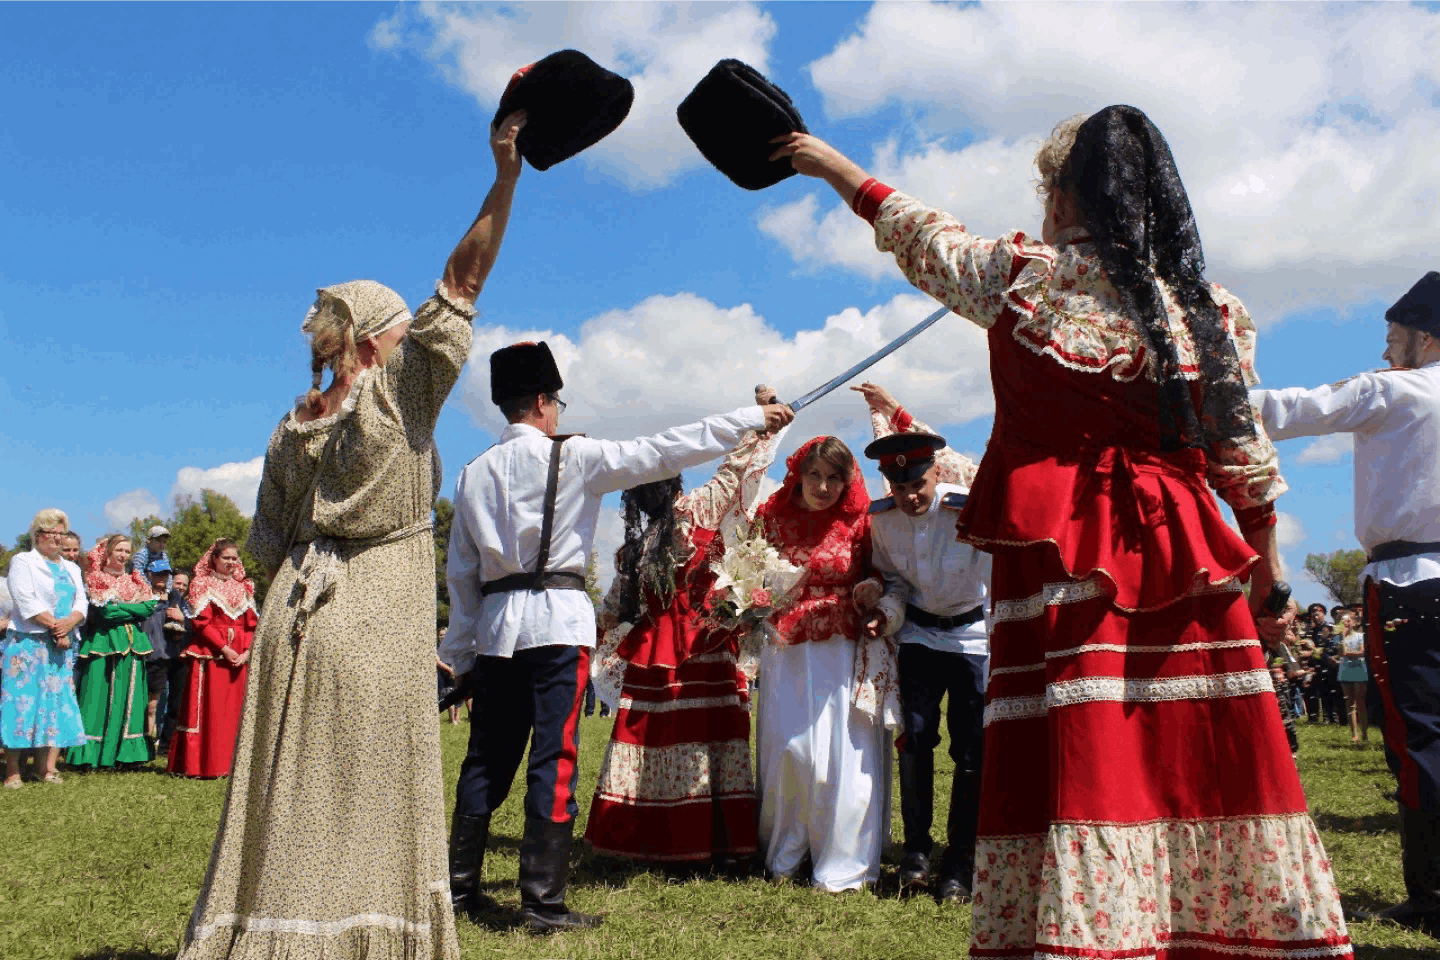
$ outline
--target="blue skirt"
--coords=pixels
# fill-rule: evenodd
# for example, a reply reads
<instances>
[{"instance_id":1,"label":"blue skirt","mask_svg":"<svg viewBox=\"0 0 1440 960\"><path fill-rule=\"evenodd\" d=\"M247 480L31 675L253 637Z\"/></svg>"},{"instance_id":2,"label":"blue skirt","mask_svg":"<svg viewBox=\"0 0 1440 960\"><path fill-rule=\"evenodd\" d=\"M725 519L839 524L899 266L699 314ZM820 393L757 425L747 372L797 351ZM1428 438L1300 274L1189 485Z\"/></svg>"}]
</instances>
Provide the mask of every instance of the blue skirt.
<instances>
[{"instance_id":1,"label":"blue skirt","mask_svg":"<svg viewBox=\"0 0 1440 960\"><path fill-rule=\"evenodd\" d=\"M8 749L76 746L86 742L73 682L75 643L63 651L55 647L46 634L33 634L7 630L0 659L0 742Z\"/></svg>"}]
</instances>

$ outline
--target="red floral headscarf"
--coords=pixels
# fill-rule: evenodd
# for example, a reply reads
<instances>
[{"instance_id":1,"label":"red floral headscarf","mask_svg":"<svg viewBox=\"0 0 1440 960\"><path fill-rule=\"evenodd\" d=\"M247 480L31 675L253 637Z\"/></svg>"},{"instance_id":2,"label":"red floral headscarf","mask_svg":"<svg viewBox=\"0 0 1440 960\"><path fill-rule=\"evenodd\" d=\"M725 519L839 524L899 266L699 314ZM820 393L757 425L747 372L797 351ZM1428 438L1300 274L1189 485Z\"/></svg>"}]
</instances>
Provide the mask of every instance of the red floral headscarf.
<instances>
[{"instance_id":1,"label":"red floral headscarf","mask_svg":"<svg viewBox=\"0 0 1440 960\"><path fill-rule=\"evenodd\" d=\"M207 604L214 602L228 617L237 618L246 610L254 606L253 596L255 588L253 582L246 578L243 562L238 561L231 577L227 579L216 576L214 564L218 545L224 537L215 541L196 565L188 597L194 616L198 616Z\"/></svg>"},{"instance_id":2,"label":"red floral headscarf","mask_svg":"<svg viewBox=\"0 0 1440 960\"><path fill-rule=\"evenodd\" d=\"M124 603L144 602L152 599L152 589L140 572L115 574L108 573L105 569L109 558L110 548L121 539L130 539L125 537L104 537L86 556L84 562L86 591L91 604L99 606L113 600Z\"/></svg>"},{"instance_id":3,"label":"red floral headscarf","mask_svg":"<svg viewBox=\"0 0 1440 960\"><path fill-rule=\"evenodd\" d=\"M807 510L801 499L802 464L813 449L828 437L816 437L804 444L786 460L787 472L783 485L762 506L757 515L764 520L767 538L787 561L805 567L806 574L798 588L800 598L771 621L785 644L825 640L838 634L857 639L859 619L851 601L851 588L869 574L868 513L870 499L857 461L853 463L845 491L835 505L822 511Z\"/></svg>"}]
</instances>

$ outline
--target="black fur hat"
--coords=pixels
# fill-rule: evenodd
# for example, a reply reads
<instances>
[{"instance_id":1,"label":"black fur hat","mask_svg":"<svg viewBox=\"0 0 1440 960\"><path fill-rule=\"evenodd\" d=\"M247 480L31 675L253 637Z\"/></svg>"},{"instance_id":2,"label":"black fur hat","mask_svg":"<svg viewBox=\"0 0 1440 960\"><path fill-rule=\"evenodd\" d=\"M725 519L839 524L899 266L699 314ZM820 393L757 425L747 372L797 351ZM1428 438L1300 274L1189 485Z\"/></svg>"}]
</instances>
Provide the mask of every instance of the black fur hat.
<instances>
[{"instance_id":1,"label":"black fur hat","mask_svg":"<svg viewBox=\"0 0 1440 960\"><path fill-rule=\"evenodd\" d=\"M768 160L776 148L769 140L790 132L809 132L788 95L747 64L731 58L718 62L681 103L677 111L679 123L706 159L737 185L756 191L779 182L795 174L790 159Z\"/></svg>"},{"instance_id":2,"label":"black fur hat","mask_svg":"<svg viewBox=\"0 0 1440 960\"><path fill-rule=\"evenodd\" d=\"M567 49L550 55L516 72L501 99L493 121L497 124L513 111L525 109L529 117L517 140L518 151L535 169L543 171L591 146L615 130L628 115L635 92L630 81L602 67L581 52Z\"/></svg>"},{"instance_id":3,"label":"black fur hat","mask_svg":"<svg viewBox=\"0 0 1440 960\"><path fill-rule=\"evenodd\" d=\"M1425 275L1384 314L1387 321L1413 328L1440 338L1440 272L1430 271Z\"/></svg>"},{"instance_id":4,"label":"black fur hat","mask_svg":"<svg viewBox=\"0 0 1440 960\"><path fill-rule=\"evenodd\" d=\"M499 404L511 398L558 392L563 386L563 380L548 345L544 341L516 343L493 352L490 357L492 403Z\"/></svg>"}]
</instances>

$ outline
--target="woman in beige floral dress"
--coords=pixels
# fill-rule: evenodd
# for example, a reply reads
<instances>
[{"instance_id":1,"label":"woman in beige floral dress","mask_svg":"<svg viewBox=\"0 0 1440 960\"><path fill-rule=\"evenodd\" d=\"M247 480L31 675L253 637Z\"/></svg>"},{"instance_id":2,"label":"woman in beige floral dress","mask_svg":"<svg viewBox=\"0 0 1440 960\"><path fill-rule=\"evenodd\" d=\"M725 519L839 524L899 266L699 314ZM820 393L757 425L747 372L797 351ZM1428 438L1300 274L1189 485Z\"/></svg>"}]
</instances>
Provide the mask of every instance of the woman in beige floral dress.
<instances>
[{"instance_id":1,"label":"woman in beige floral dress","mask_svg":"<svg viewBox=\"0 0 1440 960\"><path fill-rule=\"evenodd\" d=\"M504 119L491 139L498 175L475 221L450 257L438 289L411 317L399 294L371 280L354 281L322 289L303 326L311 336L315 388L283 419L271 437L248 547L274 576L254 640L248 689L227 800L205 882L183 939L181 960L221 958L459 958L449 898L438 720L434 708L433 646L435 594L431 512L442 474L432 435L437 417L469 354L474 300L498 254L521 165L514 141L526 118L519 111ZM335 372L329 389L318 391L324 366Z\"/></svg>"}]
</instances>

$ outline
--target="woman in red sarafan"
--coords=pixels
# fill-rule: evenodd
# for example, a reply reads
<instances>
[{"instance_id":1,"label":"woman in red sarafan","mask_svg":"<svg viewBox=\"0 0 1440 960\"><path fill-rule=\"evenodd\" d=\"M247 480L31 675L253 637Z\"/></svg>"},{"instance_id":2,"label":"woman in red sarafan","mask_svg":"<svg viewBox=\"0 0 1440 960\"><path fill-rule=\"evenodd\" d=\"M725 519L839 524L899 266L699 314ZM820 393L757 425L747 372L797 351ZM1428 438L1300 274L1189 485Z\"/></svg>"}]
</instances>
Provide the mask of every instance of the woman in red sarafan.
<instances>
[{"instance_id":1,"label":"woman in red sarafan","mask_svg":"<svg viewBox=\"0 0 1440 960\"><path fill-rule=\"evenodd\" d=\"M784 484L760 509L766 537L785 560L805 570L792 604L770 618L774 634L763 650L759 676L757 739L761 785L760 838L767 868L776 875L794 876L808 855L813 887L832 892L862 888L877 881L889 814L889 729L900 723L895 686L894 651L885 640L862 640L857 605L870 606L879 598L882 583L870 573L869 497L852 452L836 437L816 437L789 456Z\"/></svg>"},{"instance_id":2,"label":"woman in red sarafan","mask_svg":"<svg viewBox=\"0 0 1440 960\"><path fill-rule=\"evenodd\" d=\"M803 173L824 177L874 226L878 249L893 255L912 283L987 331L996 411L992 438L958 525L960 536L993 553L993 628L971 949L975 957L1326 958L1352 953L1333 879L1289 753L1258 637L1284 630L1261 610L1279 573L1272 503L1285 489L1275 452L1249 406L1245 387L1254 384L1255 327L1238 298L1203 279L1204 262L1189 205L1165 140L1140 110L1119 106L1061 123L1036 157L1047 208L1041 241L1017 232L996 240L973 237L955 218L877 182L821 140L794 133L778 149ZM1235 509L1244 539L1225 524L1207 484Z\"/></svg>"},{"instance_id":3,"label":"woman in red sarafan","mask_svg":"<svg viewBox=\"0 0 1440 960\"><path fill-rule=\"evenodd\" d=\"M180 655L191 660L191 673L169 757L169 772L186 776L208 778L229 776L243 704L251 645L257 622L253 582L246 578L236 542L223 538L216 540L196 566L188 598L194 612L192 641Z\"/></svg>"},{"instance_id":4,"label":"woman in red sarafan","mask_svg":"<svg viewBox=\"0 0 1440 960\"><path fill-rule=\"evenodd\" d=\"M598 650L596 684L600 697L618 709L590 812L585 837L596 851L644 861L677 864L712 861L724 867L756 852L756 805L750 751L749 684L738 663L740 633L707 623L706 603L717 579L710 566L724 554L722 525L748 523L746 506L755 500L760 481L774 457L775 435L750 433L707 484L683 496L679 477L625 491L626 540L616 557L617 572L599 621L606 632Z\"/></svg>"}]
</instances>

